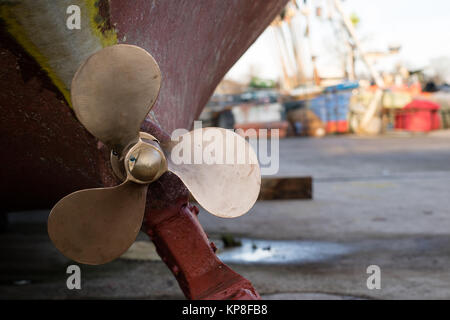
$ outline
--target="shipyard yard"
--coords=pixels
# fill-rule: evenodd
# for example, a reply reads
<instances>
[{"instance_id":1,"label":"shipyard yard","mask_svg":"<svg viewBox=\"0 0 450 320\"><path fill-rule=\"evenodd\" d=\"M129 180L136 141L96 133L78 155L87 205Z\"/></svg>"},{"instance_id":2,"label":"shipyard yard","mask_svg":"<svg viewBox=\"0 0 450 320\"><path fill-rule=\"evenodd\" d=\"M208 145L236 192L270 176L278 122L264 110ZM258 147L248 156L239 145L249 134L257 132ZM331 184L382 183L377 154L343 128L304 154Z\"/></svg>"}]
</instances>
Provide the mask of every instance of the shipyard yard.
<instances>
[{"instance_id":1,"label":"shipyard yard","mask_svg":"<svg viewBox=\"0 0 450 320\"><path fill-rule=\"evenodd\" d=\"M237 219L222 219L200 212L199 218L210 238L219 248L218 255L236 271L251 281L263 299L450 299L450 249L450 200L448 187L450 179L450 132L444 130L423 134L394 133L373 137L346 135L321 138L287 138L280 141L280 176L313 176L313 200L288 200L258 201L248 214ZM0 233L0 298L27 299L37 298L64 299L96 298L185 299L168 267L159 258L146 235L140 234L137 241L123 257L105 265L97 266L81 265L81 290L68 290L66 268L73 263L60 254L49 240L46 229L47 211L8 214L9 226ZM381 289L368 290L366 282L369 275L366 271L369 265L378 265L381 272ZM241 246L225 249L220 239L226 235L241 242Z\"/></svg>"}]
</instances>

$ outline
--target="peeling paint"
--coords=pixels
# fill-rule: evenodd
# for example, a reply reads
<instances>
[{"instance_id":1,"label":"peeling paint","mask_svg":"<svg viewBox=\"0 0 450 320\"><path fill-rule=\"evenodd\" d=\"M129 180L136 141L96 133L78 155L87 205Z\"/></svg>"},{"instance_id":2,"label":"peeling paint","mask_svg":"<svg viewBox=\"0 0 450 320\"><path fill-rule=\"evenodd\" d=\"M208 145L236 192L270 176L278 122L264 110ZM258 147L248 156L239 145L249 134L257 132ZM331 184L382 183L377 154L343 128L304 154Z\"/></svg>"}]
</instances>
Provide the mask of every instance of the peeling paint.
<instances>
[{"instance_id":1,"label":"peeling paint","mask_svg":"<svg viewBox=\"0 0 450 320\"><path fill-rule=\"evenodd\" d=\"M0 17L5 23L7 30L16 40L39 64L70 105L70 86L73 75L80 64L89 56L103 47L117 43L117 36L115 31L109 24L109 2L105 0L62 0L57 3L49 0L33 1L0 2ZM66 9L70 5L78 5L81 9L81 30L68 30L65 23L67 18Z\"/></svg>"}]
</instances>

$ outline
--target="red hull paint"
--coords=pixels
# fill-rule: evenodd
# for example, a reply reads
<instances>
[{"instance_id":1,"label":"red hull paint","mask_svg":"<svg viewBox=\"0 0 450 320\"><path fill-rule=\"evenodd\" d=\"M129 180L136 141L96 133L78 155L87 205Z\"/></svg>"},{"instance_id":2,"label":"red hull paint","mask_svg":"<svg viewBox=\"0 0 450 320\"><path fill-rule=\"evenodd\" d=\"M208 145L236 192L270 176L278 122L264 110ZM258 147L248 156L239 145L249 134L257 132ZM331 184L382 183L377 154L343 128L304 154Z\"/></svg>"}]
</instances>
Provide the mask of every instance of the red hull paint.
<instances>
[{"instance_id":1,"label":"red hull paint","mask_svg":"<svg viewBox=\"0 0 450 320\"><path fill-rule=\"evenodd\" d=\"M143 0L129 1L113 0L110 2L111 24L117 28L119 43L135 44L144 48L154 56L160 67L162 74L162 86L159 98L153 110L161 126L169 133L177 128L191 128L193 122L199 115L217 85L229 69L256 39L282 9L287 0L264 1L242 0L206 0L200 1L182 0L149 1Z\"/></svg>"}]
</instances>

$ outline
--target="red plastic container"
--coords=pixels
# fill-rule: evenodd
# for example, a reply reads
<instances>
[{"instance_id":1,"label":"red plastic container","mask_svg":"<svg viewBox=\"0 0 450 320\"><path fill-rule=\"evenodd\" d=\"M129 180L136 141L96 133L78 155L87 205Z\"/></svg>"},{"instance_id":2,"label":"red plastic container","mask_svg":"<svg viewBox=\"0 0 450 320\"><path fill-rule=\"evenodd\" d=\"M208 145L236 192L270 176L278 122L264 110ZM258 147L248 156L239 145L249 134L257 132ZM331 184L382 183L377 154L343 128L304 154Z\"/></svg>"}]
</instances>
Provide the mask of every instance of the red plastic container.
<instances>
[{"instance_id":1,"label":"red plastic container","mask_svg":"<svg viewBox=\"0 0 450 320\"><path fill-rule=\"evenodd\" d=\"M404 108L397 111L395 117L395 129L405 130L409 131L420 132L427 132L432 130L436 130L440 128L440 119L439 112L440 106L433 102L425 100L414 100L404 107Z\"/></svg>"},{"instance_id":2,"label":"red plastic container","mask_svg":"<svg viewBox=\"0 0 450 320\"><path fill-rule=\"evenodd\" d=\"M326 125L327 134L328 133L344 133L348 132L348 121L346 120L340 120L338 121L328 121Z\"/></svg>"}]
</instances>

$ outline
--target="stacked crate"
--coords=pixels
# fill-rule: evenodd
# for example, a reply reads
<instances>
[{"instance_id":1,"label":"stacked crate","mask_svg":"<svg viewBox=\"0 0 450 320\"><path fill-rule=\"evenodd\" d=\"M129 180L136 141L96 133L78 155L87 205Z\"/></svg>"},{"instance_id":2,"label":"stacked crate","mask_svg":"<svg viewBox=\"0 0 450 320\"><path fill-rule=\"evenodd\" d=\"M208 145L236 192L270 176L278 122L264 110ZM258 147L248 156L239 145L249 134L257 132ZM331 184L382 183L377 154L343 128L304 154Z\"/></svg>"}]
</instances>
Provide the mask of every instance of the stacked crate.
<instances>
[{"instance_id":1,"label":"stacked crate","mask_svg":"<svg viewBox=\"0 0 450 320\"><path fill-rule=\"evenodd\" d=\"M350 100L352 96L352 90L359 85L353 82L346 82L338 85L325 88L322 94L307 100L299 100L286 103L284 105L287 111L288 119L294 127L296 135L308 135L321 136L326 133L347 133L349 130L349 125L348 123Z\"/></svg>"},{"instance_id":2,"label":"stacked crate","mask_svg":"<svg viewBox=\"0 0 450 320\"><path fill-rule=\"evenodd\" d=\"M350 90L343 91L331 92L326 93L326 98L327 122L326 129L328 133L343 133L348 132L348 118L350 99L352 94Z\"/></svg>"},{"instance_id":3,"label":"stacked crate","mask_svg":"<svg viewBox=\"0 0 450 320\"><path fill-rule=\"evenodd\" d=\"M348 119L349 113L350 100L352 96L352 90L358 87L358 83L354 82L344 82L337 85L333 86L326 87L324 91L327 116L326 129L328 133L345 133L349 131Z\"/></svg>"}]
</instances>

